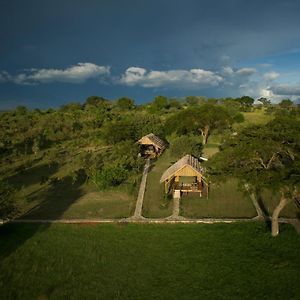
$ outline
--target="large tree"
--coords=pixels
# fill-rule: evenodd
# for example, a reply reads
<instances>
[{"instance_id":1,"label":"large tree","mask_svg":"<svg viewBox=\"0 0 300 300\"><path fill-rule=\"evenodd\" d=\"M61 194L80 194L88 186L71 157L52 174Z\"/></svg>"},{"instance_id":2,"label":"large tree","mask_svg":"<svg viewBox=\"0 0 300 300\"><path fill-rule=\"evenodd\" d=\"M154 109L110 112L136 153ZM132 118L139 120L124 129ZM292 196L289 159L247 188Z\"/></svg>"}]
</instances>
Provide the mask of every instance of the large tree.
<instances>
[{"instance_id":1,"label":"large tree","mask_svg":"<svg viewBox=\"0 0 300 300\"><path fill-rule=\"evenodd\" d=\"M201 134L202 138L202 143L206 144L209 136L212 130L217 129L224 129L228 127L234 121L228 110L221 106L214 105L210 104L205 104L198 107L187 109L176 114L169 118L166 123L166 130L169 132L175 132L180 135L189 134Z\"/></svg>"},{"instance_id":2,"label":"large tree","mask_svg":"<svg viewBox=\"0 0 300 300\"><path fill-rule=\"evenodd\" d=\"M300 122L294 118L277 118L270 122L264 126L255 126L248 128L233 138L224 145L222 150L213 157L208 163L208 169L213 179L222 178L222 180L228 176L234 176L239 179L240 183L253 190L270 190L279 195L279 200L272 214L272 235L277 236L279 232L279 225L278 220L281 210L291 201L299 199L300 191Z\"/></svg>"}]
</instances>

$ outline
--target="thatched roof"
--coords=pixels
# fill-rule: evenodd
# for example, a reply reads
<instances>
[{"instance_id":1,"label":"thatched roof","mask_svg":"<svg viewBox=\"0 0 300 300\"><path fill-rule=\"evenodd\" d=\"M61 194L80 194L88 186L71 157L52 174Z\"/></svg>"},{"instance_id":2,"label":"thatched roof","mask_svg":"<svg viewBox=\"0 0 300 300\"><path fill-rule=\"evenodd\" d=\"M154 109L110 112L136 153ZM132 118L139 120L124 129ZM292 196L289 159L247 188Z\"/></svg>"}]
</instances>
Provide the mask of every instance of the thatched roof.
<instances>
[{"instance_id":1,"label":"thatched roof","mask_svg":"<svg viewBox=\"0 0 300 300\"><path fill-rule=\"evenodd\" d=\"M204 170L200 163L198 159L190 155L185 155L184 157L179 160L174 164L167 169L163 174L160 180L160 183L164 182L165 180L170 178L177 172L181 169L186 166L190 166L192 168L197 172L200 174L203 174Z\"/></svg>"},{"instance_id":2,"label":"thatched roof","mask_svg":"<svg viewBox=\"0 0 300 300\"><path fill-rule=\"evenodd\" d=\"M139 144L144 145L154 145L161 149L165 149L166 145L165 142L158 137L152 133L149 134L141 138L138 142Z\"/></svg>"}]
</instances>

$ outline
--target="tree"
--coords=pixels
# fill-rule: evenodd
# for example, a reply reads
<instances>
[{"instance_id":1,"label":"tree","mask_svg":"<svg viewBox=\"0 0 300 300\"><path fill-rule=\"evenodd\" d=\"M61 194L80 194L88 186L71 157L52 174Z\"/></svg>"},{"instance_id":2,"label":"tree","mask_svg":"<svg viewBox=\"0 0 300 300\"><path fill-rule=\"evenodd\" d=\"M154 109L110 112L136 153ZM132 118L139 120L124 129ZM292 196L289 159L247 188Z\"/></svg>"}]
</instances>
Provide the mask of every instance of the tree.
<instances>
[{"instance_id":1,"label":"tree","mask_svg":"<svg viewBox=\"0 0 300 300\"><path fill-rule=\"evenodd\" d=\"M181 136L177 138L171 143L170 150L171 152L174 156L179 158L187 154L190 154L196 157L197 157L201 156L202 150L202 145L198 140L196 136Z\"/></svg>"},{"instance_id":2,"label":"tree","mask_svg":"<svg viewBox=\"0 0 300 300\"><path fill-rule=\"evenodd\" d=\"M264 105L262 106L269 107L267 106L271 105L271 101L268 99L264 97L262 97L256 100L260 102Z\"/></svg>"},{"instance_id":3,"label":"tree","mask_svg":"<svg viewBox=\"0 0 300 300\"><path fill-rule=\"evenodd\" d=\"M292 101L289 99L284 99L278 104L280 108L285 109L291 109L294 105L293 101Z\"/></svg>"},{"instance_id":4,"label":"tree","mask_svg":"<svg viewBox=\"0 0 300 300\"><path fill-rule=\"evenodd\" d=\"M150 109L150 111L154 113L159 112L162 110L170 108L169 107L169 102L167 98L168 97L162 96L156 96L154 100L151 104Z\"/></svg>"},{"instance_id":5,"label":"tree","mask_svg":"<svg viewBox=\"0 0 300 300\"><path fill-rule=\"evenodd\" d=\"M241 97L236 99L240 104L243 111L248 111L252 106L254 102L254 99L248 96L243 96Z\"/></svg>"},{"instance_id":6,"label":"tree","mask_svg":"<svg viewBox=\"0 0 300 300\"><path fill-rule=\"evenodd\" d=\"M99 96L90 96L86 99L85 104L85 105L89 106L93 106L95 107L100 105L108 101L104 98Z\"/></svg>"},{"instance_id":7,"label":"tree","mask_svg":"<svg viewBox=\"0 0 300 300\"><path fill-rule=\"evenodd\" d=\"M208 163L208 172L213 180L223 180L228 176L232 176L237 177L241 185L247 185L250 190L263 190L268 189L280 195L280 199L272 215L272 235L277 236L279 232L279 227L278 218L281 211L290 201L298 199L300 195L300 121L292 118L277 118L270 122L264 126L255 126L247 128L237 136L232 138L227 144L222 146L222 151L213 156Z\"/></svg>"},{"instance_id":8,"label":"tree","mask_svg":"<svg viewBox=\"0 0 300 300\"><path fill-rule=\"evenodd\" d=\"M26 107L24 106L20 106L22 105L18 106L17 106L15 110L15 113L18 115L23 115L27 114L28 111Z\"/></svg>"},{"instance_id":9,"label":"tree","mask_svg":"<svg viewBox=\"0 0 300 300\"><path fill-rule=\"evenodd\" d=\"M6 182L0 180L0 219L6 219L12 217L18 210L16 202L14 198L15 189L10 185Z\"/></svg>"},{"instance_id":10,"label":"tree","mask_svg":"<svg viewBox=\"0 0 300 300\"><path fill-rule=\"evenodd\" d=\"M226 128L233 123L233 119L230 115L228 111L223 107L210 104L204 104L199 107L191 108L187 109L176 114L172 116L167 120L166 125L166 130L170 133L175 131L178 135L191 134L201 134L202 138L202 143L205 145L212 130L217 129L221 130Z\"/></svg>"},{"instance_id":11,"label":"tree","mask_svg":"<svg viewBox=\"0 0 300 300\"><path fill-rule=\"evenodd\" d=\"M125 110L130 110L134 108L134 100L131 99L127 97L122 97L117 100L117 105L120 109Z\"/></svg>"}]
</instances>

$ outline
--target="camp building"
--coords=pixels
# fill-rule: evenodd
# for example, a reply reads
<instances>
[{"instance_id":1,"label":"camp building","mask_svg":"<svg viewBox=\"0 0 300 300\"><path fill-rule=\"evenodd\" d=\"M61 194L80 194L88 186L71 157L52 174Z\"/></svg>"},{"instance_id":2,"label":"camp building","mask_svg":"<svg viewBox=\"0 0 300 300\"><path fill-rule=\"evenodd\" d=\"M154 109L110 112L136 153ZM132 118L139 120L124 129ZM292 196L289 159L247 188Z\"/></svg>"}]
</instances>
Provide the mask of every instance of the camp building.
<instances>
[{"instance_id":1,"label":"camp building","mask_svg":"<svg viewBox=\"0 0 300 300\"><path fill-rule=\"evenodd\" d=\"M172 193L173 197L180 198L182 194L194 193L198 193L201 198L205 193L208 198L208 185L203 175L204 171L198 159L190 155L186 155L174 164L169 167L163 174L160 180L160 183L164 183L165 193Z\"/></svg>"},{"instance_id":2,"label":"camp building","mask_svg":"<svg viewBox=\"0 0 300 300\"><path fill-rule=\"evenodd\" d=\"M166 147L166 146L165 142L158 137L152 133L149 134L141 138L138 142L138 143L140 146L140 152L143 157L148 157L153 158L158 156L163 152Z\"/></svg>"}]
</instances>

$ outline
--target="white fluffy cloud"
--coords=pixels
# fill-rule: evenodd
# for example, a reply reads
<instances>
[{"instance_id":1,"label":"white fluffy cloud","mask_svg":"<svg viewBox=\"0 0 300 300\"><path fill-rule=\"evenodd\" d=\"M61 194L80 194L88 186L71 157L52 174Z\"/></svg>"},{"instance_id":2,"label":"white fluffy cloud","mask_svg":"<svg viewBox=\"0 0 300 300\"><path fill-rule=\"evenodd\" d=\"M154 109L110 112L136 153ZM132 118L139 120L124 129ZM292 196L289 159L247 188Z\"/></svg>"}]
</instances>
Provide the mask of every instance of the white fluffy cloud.
<instances>
[{"instance_id":1,"label":"white fluffy cloud","mask_svg":"<svg viewBox=\"0 0 300 300\"><path fill-rule=\"evenodd\" d=\"M278 78L279 77L279 73L278 73L274 71L270 71L270 72L265 73L263 76L264 79L268 81L272 81Z\"/></svg>"},{"instance_id":2,"label":"white fluffy cloud","mask_svg":"<svg viewBox=\"0 0 300 300\"><path fill-rule=\"evenodd\" d=\"M138 67L129 67L125 72L120 78L119 83L130 86L157 87L171 87L192 88L196 88L216 86L220 84L224 80L221 76L211 71L200 69L180 70L158 71L147 71L146 69Z\"/></svg>"},{"instance_id":3,"label":"white fluffy cloud","mask_svg":"<svg viewBox=\"0 0 300 300\"><path fill-rule=\"evenodd\" d=\"M110 74L110 67L106 66L101 66L91 63L78 63L77 65L64 69L31 69L24 73L16 75L13 79L14 82L18 84L31 84L38 83L59 82L82 83L91 78L95 78L103 76L106 76Z\"/></svg>"}]
</instances>

